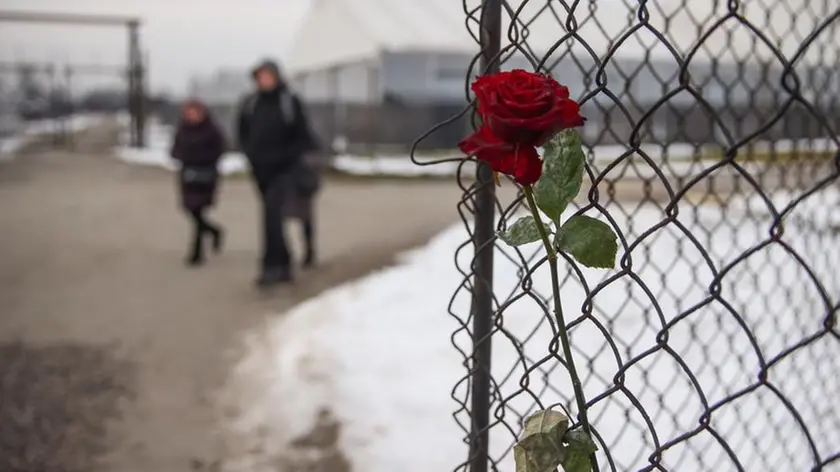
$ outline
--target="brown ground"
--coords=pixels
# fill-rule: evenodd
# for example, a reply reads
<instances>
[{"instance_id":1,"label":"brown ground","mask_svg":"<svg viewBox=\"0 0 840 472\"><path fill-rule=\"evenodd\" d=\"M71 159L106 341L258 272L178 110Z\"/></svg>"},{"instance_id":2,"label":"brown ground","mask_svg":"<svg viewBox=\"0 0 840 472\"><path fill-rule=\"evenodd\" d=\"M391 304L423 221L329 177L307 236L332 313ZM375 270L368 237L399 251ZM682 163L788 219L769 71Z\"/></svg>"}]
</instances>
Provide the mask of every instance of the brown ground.
<instances>
[{"instance_id":1,"label":"brown ground","mask_svg":"<svg viewBox=\"0 0 840 472\"><path fill-rule=\"evenodd\" d=\"M258 230L255 199L247 178L225 180L218 208L212 215L228 229L226 251L199 270L185 268L182 261L187 249L188 222L177 209L172 176L162 171L126 166L107 155L101 135L77 141L76 152L32 149L12 162L0 164L0 425L0 471L91 471L98 457L102 470L125 472L212 470L218 458L210 396L222 380L231 361L226 354L241 332L323 290L389 263L397 252L416 246L458 219L455 206L462 192L452 182L432 181L330 179L317 206L322 267L301 275L295 286L260 295L251 285L256 273Z\"/></svg>"}]
</instances>

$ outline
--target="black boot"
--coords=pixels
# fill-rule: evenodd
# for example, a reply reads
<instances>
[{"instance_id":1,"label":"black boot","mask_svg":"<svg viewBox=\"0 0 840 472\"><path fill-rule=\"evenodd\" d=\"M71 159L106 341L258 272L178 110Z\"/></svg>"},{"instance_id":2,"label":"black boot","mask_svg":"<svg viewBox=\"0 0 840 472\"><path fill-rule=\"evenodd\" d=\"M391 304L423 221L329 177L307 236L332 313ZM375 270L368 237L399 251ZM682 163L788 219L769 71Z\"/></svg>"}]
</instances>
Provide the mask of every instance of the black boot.
<instances>
[{"instance_id":1,"label":"black boot","mask_svg":"<svg viewBox=\"0 0 840 472\"><path fill-rule=\"evenodd\" d=\"M203 265L205 262L205 258L200 254L193 254L188 257L185 262L187 266L192 267L197 267Z\"/></svg>"},{"instance_id":2,"label":"black boot","mask_svg":"<svg viewBox=\"0 0 840 472\"><path fill-rule=\"evenodd\" d=\"M302 264L303 268L308 269L313 268L316 263L316 258L314 248L313 250L310 246L307 250Z\"/></svg>"},{"instance_id":3,"label":"black boot","mask_svg":"<svg viewBox=\"0 0 840 472\"><path fill-rule=\"evenodd\" d=\"M218 254L222 252L223 247L224 243L224 231L220 228L215 228L211 234L212 238L212 245L214 253Z\"/></svg>"},{"instance_id":4,"label":"black boot","mask_svg":"<svg viewBox=\"0 0 840 472\"><path fill-rule=\"evenodd\" d=\"M195 210L190 212L193 218L193 235L191 248L185 262L187 266L194 267L202 265L205 261L204 255L203 240L205 233L205 227L201 213L199 210Z\"/></svg>"},{"instance_id":5,"label":"black boot","mask_svg":"<svg viewBox=\"0 0 840 472\"><path fill-rule=\"evenodd\" d=\"M314 267L316 262L315 250L314 248L315 242L314 225L312 221L303 221L303 233L306 246L306 253L302 264L303 268L308 269Z\"/></svg>"},{"instance_id":6,"label":"black boot","mask_svg":"<svg viewBox=\"0 0 840 472\"><path fill-rule=\"evenodd\" d=\"M205 261L201 233L200 231L196 233L191 250L188 256L185 261L188 266L192 267L196 267L202 265Z\"/></svg>"},{"instance_id":7,"label":"black boot","mask_svg":"<svg viewBox=\"0 0 840 472\"><path fill-rule=\"evenodd\" d=\"M291 283L293 280L291 269L287 267L278 267L274 268L269 268L265 269L257 281L257 285L261 288L267 288L282 284Z\"/></svg>"}]
</instances>

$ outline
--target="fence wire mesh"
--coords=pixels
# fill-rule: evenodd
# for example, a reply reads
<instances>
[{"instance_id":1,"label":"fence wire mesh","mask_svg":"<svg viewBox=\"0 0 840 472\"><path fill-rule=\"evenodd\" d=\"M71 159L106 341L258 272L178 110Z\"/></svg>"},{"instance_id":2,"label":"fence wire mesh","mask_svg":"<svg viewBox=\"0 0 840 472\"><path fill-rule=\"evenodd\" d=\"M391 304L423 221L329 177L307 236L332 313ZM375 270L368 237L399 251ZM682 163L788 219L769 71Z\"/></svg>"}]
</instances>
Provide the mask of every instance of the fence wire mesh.
<instances>
[{"instance_id":1,"label":"fence wire mesh","mask_svg":"<svg viewBox=\"0 0 840 472\"><path fill-rule=\"evenodd\" d=\"M600 471L840 471L840 333L836 325L840 294L840 138L840 3L836 0L652 1L464 0L465 23L479 50L464 87L469 99L469 82L498 58L502 69L521 68L550 72L577 95L588 121L582 132L589 155L582 197L571 210L607 221L619 236L619 263L613 271L589 270L568 259L561 259L563 305L595 435ZM512 449L526 416L540 408L561 408L577 419L570 383L554 326L545 254L535 245L514 249L480 231L490 223L499 231L523 211L521 195L507 200L486 187L494 183L463 165L457 179L465 193L458 207L469 236L454 257L464 279L452 298L472 300L470 312L450 311L457 324L451 342L463 356L464 376L453 389L454 416L471 451L457 471L514 471ZM501 24L501 47L496 48L493 29Z\"/></svg>"}]
</instances>

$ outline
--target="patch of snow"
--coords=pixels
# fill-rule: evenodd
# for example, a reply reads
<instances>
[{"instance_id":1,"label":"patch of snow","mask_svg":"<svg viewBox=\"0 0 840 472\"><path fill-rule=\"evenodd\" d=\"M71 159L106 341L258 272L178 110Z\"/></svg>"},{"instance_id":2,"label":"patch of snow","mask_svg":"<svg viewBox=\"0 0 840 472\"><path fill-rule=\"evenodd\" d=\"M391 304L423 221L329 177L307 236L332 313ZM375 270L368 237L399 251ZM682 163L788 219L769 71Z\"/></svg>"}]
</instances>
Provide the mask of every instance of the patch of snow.
<instances>
[{"instance_id":1,"label":"patch of snow","mask_svg":"<svg viewBox=\"0 0 840 472\"><path fill-rule=\"evenodd\" d=\"M26 144L27 140L21 136L14 135L6 138L0 138L0 160L10 160L16 152L17 152Z\"/></svg>"},{"instance_id":2,"label":"patch of snow","mask_svg":"<svg viewBox=\"0 0 840 472\"><path fill-rule=\"evenodd\" d=\"M158 120L150 120L147 124L146 148L134 148L127 145L129 135L125 132L121 137L122 144L115 149L115 154L117 158L129 164L154 167L172 171L179 169L179 165L169 155L174 134L174 127L160 123ZM224 175L231 175L238 174L248 171L247 162L244 156L238 152L228 152L223 155L218 170Z\"/></svg>"},{"instance_id":3,"label":"patch of snow","mask_svg":"<svg viewBox=\"0 0 840 472\"><path fill-rule=\"evenodd\" d=\"M105 119L104 115L92 113L90 114L78 114L60 118L28 121L24 123L20 132L5 138L0 138L0 159L12 159L18 151L37 138L56 133L77 133L93 127Z\"/></svg>"},{"instance_id":4,"label":"patch of snow","mask_svg":"<svg viewBox=\"0 0 840 472\"><path fill-rule=\"evenodd\" d=\"M87 129L100 121L102 117L95 114L81 114L79 115L74 115L63 118L37 120L28 122L24 129L23 135L36 136L54 133L54 132L64 130L68 132L78 132Z\"/></svg>"},{"instance_id":5,"label":"patch of snow","mask_svg":"<svg viewBox=\"0 0 840 472\"><path fill-rule=\"evenodd\" d=\"M754 383L762 366L806 337L817 333L840 292L836 271L839 229L828 226L840 220L840 190L836 184L797 204L783 239L825 286L816 285L784 245L771 244L733 267L723 280L718 298L714 293L716 272L747 250L767 241L773 222L771 217L741 218L749 202L727 209L705 205L680 215L681 226L668 224L631 252L632 272L650 291L648 295L634 279L624 275L599 290L592 300L592 315L615 340L612 345L591 320L585 320L571 332L588 400L610 389L619 373L635 400L618 391L599 401L589 413L618 470L637 470L647 464L653 439L634 401L650 413L661 444L697 427L708 406L723 401ZM356 470L371 472L420 472L453 470L467 458L466 434L469 418L454 399L467 397L465 358L458 352L471 352L471 340L460 320L469 315L470 295L460 287L473 255L466 230L458 225L440 234L424 247L405 255L403 263L331 290L304 303L250 335L246 355L230 378L225 400L241 409L228 426L248 444L234 453L233 470L262 471L267 457L284 454L286 443L312 428L318 409L327 408L342 422L341 448ZM544 405L567 404L572 389L564 370L548 356L554 330L537 302L526 296L506 308L497 323L505 332L529 342L519 347L499 331L493 338L493 373L506 406L492 413L514 427L521 417L539 408L519 385L526 378ZM726 404L712 413L711 426L733 447L746 471L811 470L813 455L795 417L771 390L762 386L743 399ZM771 366L768 377L808 424L821 457L835 453L840 434L830 419L834 414L825 399L840 389L833 361L840 356L840 342L825 336ZM731 463L717 441L705 430L664 453L663 468L691 472ZM567 322L580 317L587 298L584 284L592 289L617 272L585 269L577 276L564 265L560 272L572 274L561 290ZM497 247L495 290L501 297L518 297L523 291L513 249ZM612 211L617 227L631 242L667 218L658 208L646 204L627 217ZM517 432L498 426L491 430L491 451L500 471L514 471L511 445ZM534 274L532 293L551 294L546 266ZM657 347L657 335L666 332L675 356ZM790 201L791 195L782 193L771 197L780 205ZM704 306L675 323L675 319L694 305ZM539 251L538 243L521 248L524 255ZM676 355L694 375L688 376ZM638 363L625 364L640 355Z\"/></svg>"},{"instance_id":6,"label":"patch of snow","mask_svg":"<svg viewBox=\"0 0 840 472\"><path fill-rule=\"evenodd\" d=\"M352 175L365 176L440 176L455 175L458 163L449 163L424 166L417 166L406 156L389 156L383 155L372 157L357 156L348 154L340 154L333 159L332 164L335 169ZM168 170L174 170L178 168L177 164L169 157L169 153L174 133L173 126L163 124L156 120L150 120L148 124L146 148L138 149L127 146L127 133L121 138L123 144L115 150L117 157L130 164L158 167ZM241 152L228 152L222 157L221 172L226 175L246 172L248 168L247 161Z\"/></svg>"},{"instance_id":7,"label":"patch of snow","mask_svg":"<svg viewBox=\"0 0 840 472\"><path fill-rule=\"evenodd\" d=\"M335 169L348 174L362 176L397 176L401 177L424 176L453 176L458 172L459 162L444 162L431 165L419 166L411 161L410 157L406 155L378 155L369 157L346 154L335 156L333 163ZM466 166L466 172L473 175L475 166L469 163Z\"/></svg>"},{"instance_id":8,"label":"patch of snow","mask_svg":"<svg viewBox=\"0 0 840 472\"><path fill-rule=\"evenodd\" d=\"M141 149L124 146L120 146L115 151L118 158L127 163L137 165L155 167L171 171L179 170L179 164L168 156L168 152L159 149L147 148ZM224 154L219 165L219 172L223 175L231 175L240 174L247 171L247 162L241 153L229 152Z\"/></svg>"}]
</instances>

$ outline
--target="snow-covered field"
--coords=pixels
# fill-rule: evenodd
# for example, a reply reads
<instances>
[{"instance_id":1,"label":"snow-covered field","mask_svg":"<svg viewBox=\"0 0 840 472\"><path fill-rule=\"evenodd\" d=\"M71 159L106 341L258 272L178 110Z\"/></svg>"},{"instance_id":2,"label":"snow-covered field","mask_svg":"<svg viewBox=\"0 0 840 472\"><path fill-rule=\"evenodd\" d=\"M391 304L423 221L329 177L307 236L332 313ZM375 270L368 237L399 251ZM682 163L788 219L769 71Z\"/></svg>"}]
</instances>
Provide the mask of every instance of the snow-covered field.
<instances>
[{"instance_id":1,"label":"snow-covered field","mask_svg":"<svg viewBox=\"0 0 840 472\"><path fill-rule=\"evenodd\" d=\"M138 165L157 167L169 170L174 170L178 168L176 162L172 160L169 154L174 133L173 127L162 124L156 120L150 120L147 124L146 148L140 149L132 148L125 144L118 147L115 151L117 157L128 163ZM224 155L220 164L220 172L224 175L230 175L244 172L247 168L247 164L243 155L236 152L229 152ZM121 140L124 144L128 142L127 136L124 135Z\"/></svg>"},{"instance_id":2,"label":"snow-covered field","mask_svg":"<svg viewBox=\"0 0 840 472\"><path fill-rule=\"evenodd\" d=\"M12 154L16 152L24 146L26 142L22 136L16 135L11 135L11 136L0 138L0 159L6 158L10 158Z\"/></svg>"},{"instance_id":3,"label":"snow-covered field","mask_svg":"<svg viewBox=\"0 0 840 472\"><path fill-rule=\"evenodd\" d=\"M610 455L599 453L602 470L632 471L647 466L655 444L665 445L684 433L698 433L671 447L662 455L662 470L681 472L720 471L806 471L839 451L840 427L836 396L840 388L840 343L836 334L822 336L797 349L797 343L822 331L827 314L837 307L840 290L836 267L840 260L840 187L835 183L798 204L790 214L781 242L770 242L772 212L760 198L744 198L727 206L684 207L674 222L652 204L625 204L627 214L608 205L617 229L624 237L625 270L572 270L564 263L561 273L569 273L561 292L567 321L583 318L571 335L588 400L601 396L589 413ZM273 470L262 460L286 453L285 444L311 429L319 409L328 408L343 425L340 446L355 470L369 472L452 471L466 460L469 417L459 403L467 398L465 356L472 348L467 330L471 295L463 285L473 251L465 228L456 225L402 259L403 263L334 289L297 307L247 338L247 354L233 372L223 399L241 409L229 427L247 439L234 470ZM529 392L536 392L543 405L567 404L571 388L563 367L549 355L554 331L540 304L549 293L547 267L537 269L531 290L523 291L518 254L503 245L496 249L495 290L501 304L514 300L499 316L493 342L493 371L497 390L492 417L505 421L491 430L491 450L499 471L513 472L512 446L520 418L539 407ZM770 199L779 211L799 195L777 191ZM535 244L522 250L526 257L539 250ZM739 467L728 457L726 446L737 455ZM752 247L758 249L743 261L737 258ZM654 227L660 228L635 245L639 237ZM808 425L810 436L803 433L799 420ZM821 470L840 470L837 462ZM589 304L584 285L594 294ZM713 281L727 268L720 284ZM758 385L765 370L767 384ZM712 408L707 427L703 417Z\"/></svg>"},{"instance_id":4,"label":"snow-covered field","mask_svg":"<svg viewBox=\"0 0 840 472\"><path fill-rule=\"evenodd\" d=\"M334 168L347 174L365 176L381 175L398 176L420 176L453 175L457 170L457 164L448 164L420 167L412 163L407 156L385 156L367 157L343 154L334 157L331 164ZM118 147L116 151L117 157L126 162L133 164L151 166L172 170L177 168L176 164L168 157L174 132L173 127L162 124L158 121L151 120L148 127L147 148L143 149L135 149L125 145ZM238 174L247 170L247 162L241 152L226 152L220 165L221 172L226 175Z\"/></svg>"},{"instance_id":5,"label":"snow-covered field","mask_svg":"<svg viewBox=\"0 0 840 472\"><path fill-rule=\"evenodd\" d=\"M80 114L70 116L65 118L38 120L27 122L23 125L21 132L11 136L0 139L0 160L12 158L15 153L23 147L37 138L57 133L73 133L83 131L99 123L104 119L103 116L96 114Z\"/></svg>"}]
</instances>

